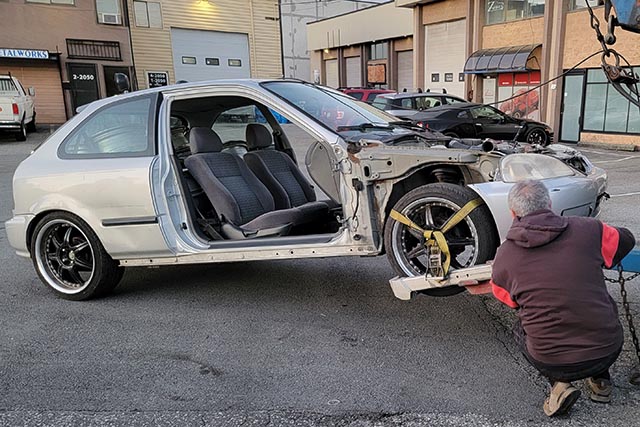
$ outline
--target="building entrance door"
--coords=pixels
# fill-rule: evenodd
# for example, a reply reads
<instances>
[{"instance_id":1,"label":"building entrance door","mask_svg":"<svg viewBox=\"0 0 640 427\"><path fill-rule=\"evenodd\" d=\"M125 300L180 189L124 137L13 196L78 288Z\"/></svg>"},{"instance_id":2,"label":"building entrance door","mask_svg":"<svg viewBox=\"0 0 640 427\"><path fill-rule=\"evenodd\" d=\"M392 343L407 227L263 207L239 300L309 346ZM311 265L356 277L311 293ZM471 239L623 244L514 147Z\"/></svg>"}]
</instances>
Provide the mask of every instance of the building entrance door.
<instances>
[{"instance_id":1,"label":"building entrance door","mask_svg":"<svg viewBox=\"0 0 640 427\"><path fill-rule=\"evenodd\" d=\"M73 107L73 113L75 114L78 107L89 103L99 99L98 84L98 77L95 64L78 64L68 63L69 77L71 87L71 91Z\"/></svg>"},{"instance_id":2,"label":"building entrance door","mask_svg":"<svg viewBox=\"0 0 640 427\"><path fill-rule=\"evenodd\" d=\"M564 77L563 90L563 96L561 114L561 119L560 140L568 142L579 142L580 130L582 119L581 115L583 99L584 77L584 73L578 74L569 74Z\"/></svg>"}]
</instances>

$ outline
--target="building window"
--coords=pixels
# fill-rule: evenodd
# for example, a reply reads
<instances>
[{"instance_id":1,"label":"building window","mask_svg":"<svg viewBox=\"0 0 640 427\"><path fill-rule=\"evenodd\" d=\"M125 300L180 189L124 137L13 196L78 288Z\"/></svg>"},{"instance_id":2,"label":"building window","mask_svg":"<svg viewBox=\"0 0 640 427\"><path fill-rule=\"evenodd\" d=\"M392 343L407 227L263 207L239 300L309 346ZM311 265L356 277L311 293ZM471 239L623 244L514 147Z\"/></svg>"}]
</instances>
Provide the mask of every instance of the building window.
<instances>
[{"instance_id":1,"label":"building window","mask_svg":"<svg viewBox=\"0 0 640 427\"><path fill-rule=\"evenodd\" d=\"M79 39L66 39L68 57L71 59L97 59L106 60L121 61L121 52L119 42L115 41L83 40Z\"/></svg>"},{"instance_id":2,"label":"building window","mask_svg":"<svg viewBox=\"0 0 640 427\"><path fill-rule=\"evenodd\" d=\"M96 0L96 7L98 22L102 24L117 25L121 25L122 21L119 0Z\"/></svg>"},{"instance_id":3,"label":"building window","mask_svg":"<svg viewBox=\"0 0 640 427\"><path fill-rule=\"evenodd\" d=\"M32 3L52 4L55 5L75 5L75 0L27 0L27 2Z\"/></svg>"},{"instance_id":4,"label":"building window","mask_svg":"<svg viewBox=\"0 0 640 427\"><path fill-rule=\"evenodd\" d=\"M587 6L587 1L588 1L589 5L593 7L604 5L604 0L569 0L569 10L576 10L584 8L588 7Z\"/></svg>"},{"instance_id":5,"label":"building window","mask_svg":"<svg viewBox=\"0 0 640 427\"><path fill-rule=\"evenodd\" d=\"M431 76L431 82L439 82L440 80L440 74L438 73L432 73Z\"/></svg>"},{"instance_id":6,"label":"building window","mask_svg":"<svg viewBox=\"0 0 640 427\"><path fill-rule=\"evenodd\" d=\"M219 58L205 58L205 61L206 65L213 66L219 66L220 64Z\"/></svg>"},{"instance_id":7,"label":"building window","mask_svg":"<svg viewBox=\"0 0 640 427\"><path fill-rule=\"evenodd\" d=\"M625 98L620 94L616 90L609 82L601 69L591 69L587 71L587 80L585 96L583 130L587 131L621 133L640 133L640 109L633 105ZM634 69L634 73L640 73L640 66Z\"/></svg>"},{"instance_id":8,"label":"building window","mask_svg":"<svg viewBox=\"0 0 640 427\"><path fill-rule=\"evenodd\" d=\"M445 82L453 82L453 73L445 73Z\"/></svg>"},{"instance_id":9,"label":"building window","mask_svg":"<svg viewBox=\"0 0 640 427\"><path fill-rule=\"evenodd\" d=\"M193 65L197 64L197 62L196 57L190 56L182 56L181 60L182 64Z\"/></svg>"},{"instance_id":10,"label":"building window","mask_svg":"<svg viewBox=\"0 0 640 427\"><path fill-rule=\"evenodd\" d=\"M242 65L242 63L240 59L228 59L228 66L233 67L241 67Z\"/></svg>"},{"instance_id":11,"label":"building window","mask_svg":"<svg viewBox=\"0 0 640 427\"><path fill-rule=\"evenodd\" d=\"M463 73L459 73L458 77L458 81L460 82L464 82L465 80L465 74Z\"/></svg>"},{"instance_id":12,"label":"building window","mask_svg":"<svg viewBox=\"0 0 640 427\"><path fill-rule=\"evenodd\" d=\"M373 60L388 59L388 42L381 42L379 43L375 43L369 46L369 59Z\"/></svg>"},{"instance_id":13,"label":"building window","mask_svg":"<svg viewBox=\"0 0 640 427\"><path fill-rule=\"evenodd\" d=\"M493 24L503 22L529 18L544 15L545 4L544 0L488 0L485 2L486 16L486 24ZM570 0L573 1L586 1L584 0Z\"/></svg>"},{"instance_id":14,"label":"building window","mask_svg":"<svg viewBox=\"0 0 640 427\"><path fill-rule=\"evenodd\" d=\"M140 27L157 28L162 28L162 20L160 3L156 2L134 1L135 20L136 26Z\"/></svg>"}]
</instances>

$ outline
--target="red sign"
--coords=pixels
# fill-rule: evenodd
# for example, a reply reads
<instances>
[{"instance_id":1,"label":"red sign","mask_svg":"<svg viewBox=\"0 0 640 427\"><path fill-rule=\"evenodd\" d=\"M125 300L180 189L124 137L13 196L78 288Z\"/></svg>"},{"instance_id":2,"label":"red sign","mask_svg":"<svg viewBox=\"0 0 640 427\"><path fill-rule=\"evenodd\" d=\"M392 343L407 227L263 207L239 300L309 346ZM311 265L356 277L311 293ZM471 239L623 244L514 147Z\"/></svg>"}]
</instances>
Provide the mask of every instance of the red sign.
<instances>
[{"instance_id":1,"label":"red sign","mask_svg":"<svg viewBox=\"0 0 640 427\"><path fill-rule=\"evenodd\" d=\"M498 82L499 86L512 86L513 84L513 74L511 73L505 73L503 74L499 74L498 77Z\"/></svg>"},{"instance_id":2,"label":"red sign","mask_svg":"<svg viewBox=\"0 0 640 427\"><path fill-rule=\"evenodd\" d=\"M514 74L514 86L525 86L529 84L529 73L518 73Z\"/></svg>"},{"instance_id":3,"label":"red sign","mask_svg":"<svg viewBox=\"0 0 640 427\"><path fill-rule=\"evenodd\" d=\"M530 84L535 85L537 85L541 83L541 75L540 71L531 71L530 74Z\"/></svg>"}]
</instances>

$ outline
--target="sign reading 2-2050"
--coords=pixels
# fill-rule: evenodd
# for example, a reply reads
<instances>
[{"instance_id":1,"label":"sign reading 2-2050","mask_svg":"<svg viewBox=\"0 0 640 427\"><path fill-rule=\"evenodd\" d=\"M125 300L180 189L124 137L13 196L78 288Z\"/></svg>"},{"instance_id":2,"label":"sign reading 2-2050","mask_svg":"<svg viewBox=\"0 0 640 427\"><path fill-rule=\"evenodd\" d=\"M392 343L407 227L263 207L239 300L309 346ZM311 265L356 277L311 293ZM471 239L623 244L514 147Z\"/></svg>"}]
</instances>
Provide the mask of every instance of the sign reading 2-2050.
<instances>
[{"instance_id":1,"label":"sign reading 2-2050","mask_svg":"<svg viewBox=\"0 0 640 427\"><path fill-rule=\"evenodd\" d=\"M94 80L95 79L95 75L89 74L73 74L72 77L73 80L90 81Z\"/></svg>"}]
</instances>

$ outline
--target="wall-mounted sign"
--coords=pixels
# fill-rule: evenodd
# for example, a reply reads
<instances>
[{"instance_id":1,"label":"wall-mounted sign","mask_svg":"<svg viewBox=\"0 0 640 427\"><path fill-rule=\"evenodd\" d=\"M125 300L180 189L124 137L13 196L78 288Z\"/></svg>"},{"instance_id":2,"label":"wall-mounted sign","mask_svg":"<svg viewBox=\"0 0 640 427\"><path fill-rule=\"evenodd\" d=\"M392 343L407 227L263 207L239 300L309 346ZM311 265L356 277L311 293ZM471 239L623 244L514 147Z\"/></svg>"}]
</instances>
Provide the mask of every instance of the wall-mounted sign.
<instances>
[{"instance_id":1,"label":"wall-mounted sign","mask_svg":"<svg viewBox=\"0 0 640 427\"><path fill-rule=\"evenodd\" d=\"M147 79L149 89L150 88L159 87L168 85L168 72L160 72L150 71L146 73Z\"/></svg>"},{"instance_id":2,"label":"wall-mounted sign","mask_svg":"<svg viewBox=\"0 0 640 427\"><path fill-rule=\"evenodd\" d=\"M0 48L0 57L12 58L27 59L49 59L49 52L46 50L15 49L4 48Z\"/></svg>"},{"instance_id":3,"label":"wall-mounted sign","mask_svg":"<svg viewBox=\"0 0 640 427\"><path fill-rule=\"evenodd\" d=\"M367 66L367 82L373 84L386 84L386 68L385 64L371 64Z\"/></svg>"}]
</instances>

